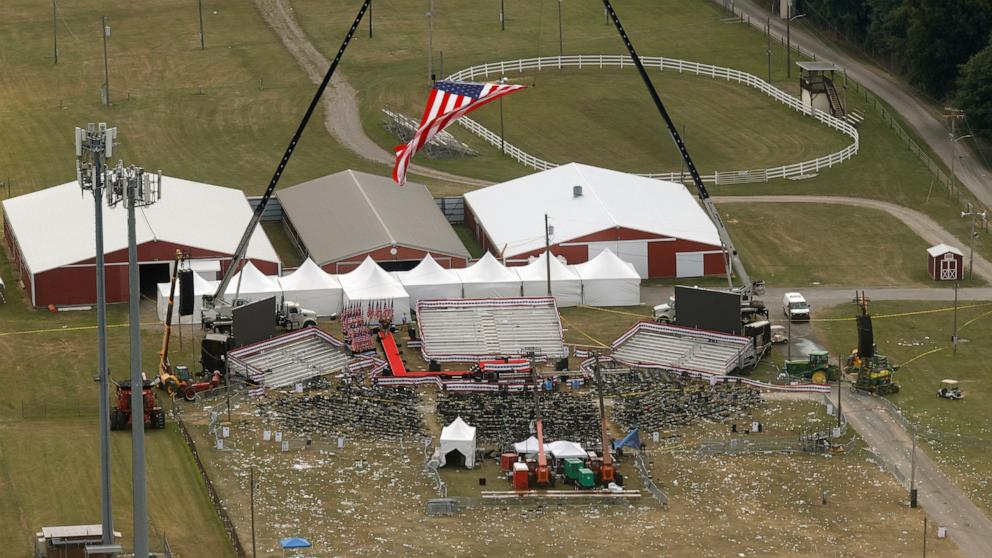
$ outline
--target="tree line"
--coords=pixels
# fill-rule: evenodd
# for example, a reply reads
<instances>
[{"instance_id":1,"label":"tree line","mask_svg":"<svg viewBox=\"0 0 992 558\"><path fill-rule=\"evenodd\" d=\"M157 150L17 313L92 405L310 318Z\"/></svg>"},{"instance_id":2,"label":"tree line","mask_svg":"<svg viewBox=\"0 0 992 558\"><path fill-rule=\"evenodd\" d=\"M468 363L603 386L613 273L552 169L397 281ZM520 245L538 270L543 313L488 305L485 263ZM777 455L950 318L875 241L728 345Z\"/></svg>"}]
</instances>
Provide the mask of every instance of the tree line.
<instances>
[{"instance_id":1,"label":"tree line","mask_svg":"<svg viewBox=\"0 0 992 558\"><path fill-rule=\"evenodd\" d=\"M843 37L866 51L886 66L907 78L911 83L939 101L951 104L964 111L976 134L992 139L992 0L796 0L795 13L805 14L814 24Z\"/></svg>"}]
</instances>

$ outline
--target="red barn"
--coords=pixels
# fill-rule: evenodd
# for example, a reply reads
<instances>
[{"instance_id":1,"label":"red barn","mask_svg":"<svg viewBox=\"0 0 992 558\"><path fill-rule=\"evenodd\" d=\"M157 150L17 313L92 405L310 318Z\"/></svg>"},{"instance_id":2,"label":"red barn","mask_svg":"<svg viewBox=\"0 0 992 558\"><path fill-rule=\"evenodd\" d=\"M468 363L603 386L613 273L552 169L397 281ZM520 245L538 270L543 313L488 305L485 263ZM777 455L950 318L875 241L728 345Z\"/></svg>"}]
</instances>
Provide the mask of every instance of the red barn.
<instances>
[{"instance_id":1,"label":"red barn","mask_svg":"<svg viewBox=\"0 0 992 558\"><path fill-rule=\"evenodd\" d=\"M682 185L576 163L572 163L465 194L466 222L485 249L504 259L507 265L522 265L545 250L545 214L552 229L550 250L573 264L585 262L607 248L632 265L642 277L694 277L725 274L726 257L717 230L691 193Z\"/></svg>"},{"instance_id":2,"label":"red barn","mask_svg":"<svg viewBox=\"0 0 992 558\"><path fill-rule=\"evenodd\" d=\"M96 300L94 202L91 193L83 194L76 181L2 201L3 228L13 267L34 306L95 304ZM196 267L224 271L252 215L252 210L242 191L163 176L161 201L136 211L136 229L139 270L142 291L154 297L157 283L169 281L176 250L187 251ZM106 289L107 303L126 302L128 297L127 213L122 204L114 208L103 207ZM280 259L260 226L250 241L247 256L264 274L275 275L281 271Z\"/></svg>"},{"instance_id":3,"label":"red barn","mask_svg":"<svg viewBox=\"0 0 992 558\"><path fill-rule=\"evenodd\" d=\"M346 170L281 190L278 195L287 232L302 254L307 256L328 273L337 274L354 270L369 256L387 271L404 271L412 269L429 253L443 268L464 268L470 255L424 185L411 182L400 188L390 178L357 171Z\"/></svg>"},{"instance_id":4,"label":"red barn","mask_svg":"<svg viewBox=\"0 0 992 558\"><path fill-rule=\"evenodd\" d=\"M959 281L964 278L964 274L963 253L957 248L944 244L938 244L927 249L928 257L928 270L929 274L933 280L941 281L948 280Z\"/></svg>"}]
</instances>

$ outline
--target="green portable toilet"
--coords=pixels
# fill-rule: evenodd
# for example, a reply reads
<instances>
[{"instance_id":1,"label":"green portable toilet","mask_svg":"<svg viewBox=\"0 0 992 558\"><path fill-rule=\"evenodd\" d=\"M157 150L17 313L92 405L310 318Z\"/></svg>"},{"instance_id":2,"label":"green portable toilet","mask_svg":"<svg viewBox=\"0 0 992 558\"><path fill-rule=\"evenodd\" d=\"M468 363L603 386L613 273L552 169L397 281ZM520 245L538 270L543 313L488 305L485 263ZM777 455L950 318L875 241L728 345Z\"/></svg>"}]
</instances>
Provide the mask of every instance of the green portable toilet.
<instances>
[{"instance_id":1,"label":"green portable toilet","mask_svg":"<svg viewBox=\"0 0 992 558\"><path fill-rule=\"evenodd\" d=\"M579 471L583 466L582 460L575 458L566 458L564 461L564 465L563 469L566 478L574 480L577 480L579 476Z\"/></svg>"},{"instance_id":2,"label":"green portable toilet","mask_svg":"<svg viewBox=\"0 0 992 558\"><path fill-rule=\"evenodd\" d=\"M580 487L585 488L593 488L595 485L595 476L592 470L584 467L578 470L578 476L577 483Z\"/></svg>"}]
</instances>

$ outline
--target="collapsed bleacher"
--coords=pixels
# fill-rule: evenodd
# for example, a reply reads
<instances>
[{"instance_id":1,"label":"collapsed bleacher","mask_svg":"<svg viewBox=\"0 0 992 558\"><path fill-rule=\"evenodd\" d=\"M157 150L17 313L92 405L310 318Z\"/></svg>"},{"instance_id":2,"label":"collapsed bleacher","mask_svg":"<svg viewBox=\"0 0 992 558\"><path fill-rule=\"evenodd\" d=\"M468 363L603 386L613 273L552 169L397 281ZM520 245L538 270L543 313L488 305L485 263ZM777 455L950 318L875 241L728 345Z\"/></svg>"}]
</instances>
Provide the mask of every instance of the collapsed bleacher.
<instances>
[{"instance_id":1,"label":"collapsed bleacher","mask_svg":"<svg viewBox=\"0 0 992 558\"><path fill-rule=\"evenodd\" d=\"M343 350L343 344L335 338L316 328L308 328L303 330L237 349L228 353L228 368L232 373L239 374L269 388L277 388L291 385L314 377L341 372L352 358Z\"/></svg>"},{"instance_id":2,"label":"collapsed bleacher","mask_svg":"<svg viewBox=\"0 0 992 558\"><path fill-rule=\"evenodd\" d=\"M556 359L566 355L558 312L553 297L524 297L522 298L439 300L421 301L417 306L417 319L424 360L442 362L474 362L488 358L526 356L531 350L540 358Z\"/></svg>"},{"instance_id":3,"label":"collapsed bleacher","mask_svg":"<svg viewBox=\"0 0 992 558\"><path fill-rule=\"evenodd\" d=\"M751 338L650 322L639 322L613 343L612 358L617 362L633 368L656 368L697 372L713 375L724 375L753 366L756 362L757 356Z\"/></svg>"}]
</instances>

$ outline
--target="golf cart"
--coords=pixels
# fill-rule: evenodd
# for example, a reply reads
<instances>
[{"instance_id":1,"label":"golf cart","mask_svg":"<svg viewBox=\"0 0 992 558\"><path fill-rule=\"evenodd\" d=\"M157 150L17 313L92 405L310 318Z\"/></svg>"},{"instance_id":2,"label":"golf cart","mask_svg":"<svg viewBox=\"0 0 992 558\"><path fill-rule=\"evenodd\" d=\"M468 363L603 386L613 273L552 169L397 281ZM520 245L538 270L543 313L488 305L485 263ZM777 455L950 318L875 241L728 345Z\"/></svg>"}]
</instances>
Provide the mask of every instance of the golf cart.
<instances>
[{"instance_id":1,"label":"golf cart","mask_svg":"<svg viewBox=\"0 0 992 558\"><path fill-rule=\"evenodd\" d=\"M947 379L941 381L941 386L937 393L937 397L952 400L961 400L964 396L959 387L959 383L957 380Z\"/></svg>"},{"instance_id":2,"label":"golf cart","mask_svg":"<svg viewBox=\"0 0 992 558\"><path fill-rule=\"evenodd\" d=\"M772 325L770 329L771 331L771 342L774 344L788 343L789 340L785 326L777 325Z\"/></svg>"}]
</instances>

